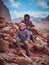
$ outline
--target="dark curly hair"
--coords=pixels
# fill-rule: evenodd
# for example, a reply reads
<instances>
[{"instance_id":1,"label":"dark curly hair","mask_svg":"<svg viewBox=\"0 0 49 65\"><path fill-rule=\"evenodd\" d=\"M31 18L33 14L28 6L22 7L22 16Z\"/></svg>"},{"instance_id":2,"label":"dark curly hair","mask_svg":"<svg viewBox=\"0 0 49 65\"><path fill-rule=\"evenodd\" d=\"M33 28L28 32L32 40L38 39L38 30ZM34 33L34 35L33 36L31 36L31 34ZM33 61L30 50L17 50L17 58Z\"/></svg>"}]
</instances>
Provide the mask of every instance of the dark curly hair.
<instances>
[{"instance_id":1,"label":"dark curly hair","mask_svg":"<svg viewBox=\"0 0 49 65\"><path fill-rule=\"evenodd\" d=\"M24 15L24 19L27 15L28 19L30 19L30 15L26 14Z\"/></svg>"}]
</instances>

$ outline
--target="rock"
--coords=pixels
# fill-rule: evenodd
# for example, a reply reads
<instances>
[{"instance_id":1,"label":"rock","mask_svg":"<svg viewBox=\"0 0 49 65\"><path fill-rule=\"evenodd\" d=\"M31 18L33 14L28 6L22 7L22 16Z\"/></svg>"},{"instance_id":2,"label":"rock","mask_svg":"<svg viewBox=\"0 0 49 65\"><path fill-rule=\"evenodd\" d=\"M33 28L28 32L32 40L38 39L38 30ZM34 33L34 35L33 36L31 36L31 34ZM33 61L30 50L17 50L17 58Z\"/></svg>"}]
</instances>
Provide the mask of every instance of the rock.
<instances>
[{"instance_id":1,"label":"rock","mask_svg":"<svg viewBox=\"0 0 49 65\"><path fill-rule=\"evenodd\" d=\"M0 17L0 28L2 28L6 26L5 21L4 23L4 18Z\"/></svg>"},{"instance_id":2,"label":"rock","mask_svg":"<svg viewBox=\"0 0 49 65\"><path fill-rule=\"evenodd\" d=\"M15 35L15 31L12 29L10 29L9 33L12 37L13 36Z\"/></svg>"},{"instance_id":3,"label":"rock","mask_svg":"<svg viewBox=\"0 0 49 65\"><path fill-rule=\"evenodd\" d=\"M12 23L8 22L4 22L6 21L1 17L0 24L0 65L48 65L49 63L49 56L47 59L47 57L49 54L49 48L43 40L42 38L44 37L37 36L36 40L34 41L36 42L32 42L32 40L27 41L29 42L30 54L29 58L26 54L26 53L23 43L19 43L21 44L21 50L20 48L18 52L18 47L16 47L15 43L17 42L15 41L19 39L16 39L16 34L18 33L16 33L18 29L17 24ZM47 39L47 43L49 43L48 38ZM2 19L3 19L3 20L2 21ZM45 40L45 39L44 38L44 40ZM32 57L32 58L31 59L31 57Z\"/></svg>"},{"instance_id":4,"label":"rock","mask_svg":"<svg viewBox=\"0 0 49 65\"><path fill-rule=\"evenodd\" d=\"M22 49L18 51L18 55L23 56L24 53L26 56L26 51Z\"/></svg>"},{"instance_id":5,"label":"rock","mask_svg":"<svg viewBox=\"0 0 49 65\"><path fill-rule=\"evenodd\" d=\"M33 65L37 65L37 63L35 62L33 62Z\"/></svg>"},{"instance_id":6,"label":"rock","mask_svg":"<svg viewBox=\"0 0 49 65\"><path fill-rule=\"evenodd\" d=\"M17 31L19 29L18 25L14 24L13 26Z\"/></svg>"},{"instance_id":7,"label":"rock","mask_svg":"<svg viewBox=\"0 0 49 65\"><path fill-rule=\"evenodd\" d=\"M14 49L10 49L9 52L9 53L14 54L16 54L17 56L18 52Z\"/></svg>"},{"instance_id":8,"label":"rock","mask_svg":"<svg viewBox=\"0 0 49 65\"><path fill-rule=\"evenodd\" d=\"M34 42L31 40L27 41L29 42L29 45L30 49L34 47Z\"/></svg>"},{"instance_id":9,"label":"rock","mask_svg":"<svg viewBox=\"0 0 49 65\"><path fill-rule=\"evenodd\" d=\"M49 56L49 48L48 47L44 47L42 51L46 54L48 54Z\"/></svg>"},{"instance_id":10,"label":"rock","mask_svg":"<svg viewBox=\"0 0 49 65\"><path fill-rule=\"evenodd\" d=\"M47 45L49 48L49 37L47 40Z\"/></svg>"},{"instance_id":11,"label":"rock","mask_svg":"<svg viewBox=\"0 0 49 65\"><path fill-rule=\"evenodd\" d=\"M13 37L9 35L10 36L6 36L5 39L6 40L10 42L14 42L14 41Z\"/></svg>"},{"instance_id":12,"label":"rock","mask_svg":"<svg viewBox=\"0 0 49 65\"><path fill-rule=\"evenodd\" d=\"M19 64L13 63L8 63L5 65L17 65Z\"/></svg>"},{"instance_id":13,"label":"rock","mask_svg":"<svg viewBox=\"0 0 49 65\"><path fill-rule=\"evenodd\" d=\"M11 27L5 27L2 29L5 33L9 33L9 31Z\"/></svg>"},{"instance_id":14,"label":"rock","mask_svg":"<svg viewBox=\"0 0 49 65\"><path fill-rule=\"evenodd\" d=\"M42 50L43 48L40 44L36 44L36 49L38 50Z\"/></svg>"},{"instance_id":15,"label":"rock","mask_svg":"<svg viewBox=\"0 0 49 65\"><path fill-rule=\"evenodd\" d=\"M0 32L0 39L3 35L2 32L1 34Z\"/></svg>"},{"instance_id":16,"label":"rock","mask_svg":"<svg viewBox=\"0 0 49 65\"><path fill-rule=\"evenodd\" d=\"M4 60L0 59L0 65L5 65L5 64Z\"/></svg>"},{"instance_id":17,"label":"rock","mask_svg":"<svg viewBox=\"0 0 49 65\"><path fill-rule=\"evenodd\" d=\"M0 38L0 52L5 52L6 51L7 52L9 50L8 45L9 47L9 42L4 40L1 40Z\"/></svg>"},{"instance_id":18,"label":"rock","mask_svg":"<svg viewBox=\"0 0 49 65\"><path fill-rule=\"evenodd\" d=\"M15 54L11 54L7 53L9 54L0 54L0 59L2 60L3 59L4 60L6 64L15 64L18 65L16 64L21 65L33 65L33 63L32 63L27 59L23 57L17 57L13 55Z\"/></svg>"},{"instance_id":19,"label":"rock","mask_svg":"<svg viewBox=\"0 0 49 65\"><path fill-rule=\"evenodd\" d=\"M8 9L5 4L4 4L2 0L0 0L0 17L4 17L5 19L5 21L10 22L11 22L11 17Z\"/></svg>"}]
</instances>

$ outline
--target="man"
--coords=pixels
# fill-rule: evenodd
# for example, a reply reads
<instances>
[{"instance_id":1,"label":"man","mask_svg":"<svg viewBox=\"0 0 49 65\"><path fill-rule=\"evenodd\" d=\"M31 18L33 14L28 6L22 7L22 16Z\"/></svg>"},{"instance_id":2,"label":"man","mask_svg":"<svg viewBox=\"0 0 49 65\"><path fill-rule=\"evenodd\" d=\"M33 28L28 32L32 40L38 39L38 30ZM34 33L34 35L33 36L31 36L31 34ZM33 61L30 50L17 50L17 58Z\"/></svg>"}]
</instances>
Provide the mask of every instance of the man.
<instances>
[{"instance_id":1,"label":"man","mask_svg":"<svg viewBox=\"0 0 49 65\"><path fill-rule=\"evenodd\" d=\"M31 21L30 20L30 16L27 14L24 15L24 20L20 21L26 24L27 28L31 27L29 28L34 27L35 27Z\"/></svg>"},{"instance_id":2,"label":"man","mask_svg":"<svg viewBox=\"0 0 49 65\"><path fill-rule=\"evenodd\" d=\"M30 56L29 43L28 41L30 40L30 33L29 35L27 28L26 30L26 26L25 23L21 23L20 22L19 27L18 33L16 39L17 37L16 45L20 50L21 48L20 42L24 42L23 43L25 47L26 55L29 56Z\"/></svg>"},{"instance_id":3,"label":"man","mask_svg":"<svg viewBox=\"0 0 49 65\"><path fill-rule=\"evenodd\" d=\"M27 14L24 15L24 20L21 21L21 22L26 24L26 27L29 31L30 35L30 39L34 42L33 37L34 32L36 34L38 34L37 30L32 27L35 27L31 21L30 20L30 16Z\"/></svg>"}]
</instances>

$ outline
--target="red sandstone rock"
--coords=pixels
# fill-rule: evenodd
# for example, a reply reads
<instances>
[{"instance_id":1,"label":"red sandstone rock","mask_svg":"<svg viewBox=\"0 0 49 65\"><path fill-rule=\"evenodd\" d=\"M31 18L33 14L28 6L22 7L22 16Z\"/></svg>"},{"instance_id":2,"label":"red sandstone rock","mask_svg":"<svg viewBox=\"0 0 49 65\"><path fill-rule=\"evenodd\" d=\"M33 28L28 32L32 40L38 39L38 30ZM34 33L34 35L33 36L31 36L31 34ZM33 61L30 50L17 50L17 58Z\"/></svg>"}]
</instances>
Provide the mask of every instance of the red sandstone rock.
<instances>
[{"instance_id":1,"label":"red sandstone rock","mask_svg":"<svg viewBox=\"0 0 49 65\"><path fill-rule=\"evenodd\" d=\"M4 40L0 40L0 49L1 53L3 51L8 51L9 49L9 42Z\"/></svg>"},{"instance_id":2,"label":"red sandstone rock","mask_svg":"<svg viewBox=\"0 0 49 65\"><path fill-rule=\"evenodd\" d=\"M0 32L0 39L3 35L2 32L1 34Z\"/></svg>"},{"instance_id":3,"label":"red sandstone rock","mask_svg":"<svg viewBox=\"0 0 49 65\"><path fill-rule=\"evenodd\" d=\"M5 27L2 29L4 31L2 32L9 33L9 31L11 27Z\"/></svg>"},{"instance_id":4,"label":"red sandstone rock","mask_svg":"<svg viewBox=\"0 0 49 65\"><path fill-rule=\"evenodd\" d=\"M49 39L47 39L47 44L49 48Z\"/></svg>"},{"instance_id":5,"label":"red sandstone rock","mask_svg":"<svg viewBox=\"0 0 49 65\"><path fill-rule=\"evenodd\" d=\"M38 50L42 50L43 48L40 44L36 44L36 49Z\"/></svg>"},{"instance_id":6,"label":"red sandstone rock","mask_svg":"<svg viewBox=\"0 0 49 65\"><path fill-rule=\"evenodd\" d=\"M9 32L10 35L13 36L15 35L15 31L12 29L10 29Z\"/></svg>"},{"instance_id":7,"label":"red sandstone rock","mask_svg":"<svg viewBox=\"0 0 49 65\"><path fill-rule=\"evenodd\" d=\"M14 42L15 40L12 36L8 35L10 36L6 36L5 39L6 40L10 42Z\"/></svg>"},{"instance_id":8,"label":"red sandstone rock","mask_svg":"<svg viewBox=\"0 0 49 65\"><path fill-rule=\"evenodd\" d=\"M35 44L32 40L27 41L29 42L29 45L30 49L35 46L33 45Z\"/></svg>"},{"instance_id":9,"label":"red sandstone rock","mask_svg":"<svg viewBox=\"0 0 49 65\"><path fill-rule=\"evenodd\" d=\"M36 43L34 43L30 40L30 41L28 41L29 42L29 47L32 51L30 51L32 54L31 57L28 57L26 56L26 54L23 43L20 43L22 47L22 49L21 50L19 50L19 52L16 49L15 47L9 47L9 43L11 46L15 46L12 44L17 41L16 41L14 37L15 36L15 32L17 30L17 27L16 26L18 25L19 26L19 23L17 24L18 23L14 24L9 22L9 23L7 23L5 22L3 23L2 20L0 24L0 65L4 65L5 64L5 65L12 65L13 64L13 65L41 65L42 64L44 65L45 64L46 65L46 63L49 63L49 61L47 60L46 59L49 54L49 48L47 47L48 46L43 43L43 42L41 42L41 40L45 42L45 39L43 40L43 39L41 39L39 40L39 39L37 39L38 42L37 42L37 44ZM33 29L32 28L29 30L34 31L34 35L36 35L37 34L37 31ZM31 59L31 57L33 57L33 61L32 61L33 63L32 63L29 61L29 58ZM49 44L49 37L46 38L47 42ZM43 38L43 34L41 33L41 35L38 36L42 36L40 38L42 37ZM42 57L39 51L41 51L42 52ZM1 53L1 51L3 52L4 50L6 53ZM43 59L43 56L45 56L46 58ZM21 53L21 51L24 53L24 55ZM34 48L37 48L34 50ZM37 50L37 52L34 51ZM15 25L17 25L15 26ZM2 32L4 32L2 33ZM34 58L34 57L36 57ZM6 62L4 63L4 62ZM41 50L42 50L42 51ZM8 52L7 52L8 51ZM25 56L24 55L25 55ZM27 57L27 58L26 58ZM2 61L3 60L3 61ZM45 60L45 61L44 60ZM46 62L47 61L47 62ZM3 64L2 64L3 63ZM6 63L6 64L5 64Z\"/></svg>"}]
</instances>

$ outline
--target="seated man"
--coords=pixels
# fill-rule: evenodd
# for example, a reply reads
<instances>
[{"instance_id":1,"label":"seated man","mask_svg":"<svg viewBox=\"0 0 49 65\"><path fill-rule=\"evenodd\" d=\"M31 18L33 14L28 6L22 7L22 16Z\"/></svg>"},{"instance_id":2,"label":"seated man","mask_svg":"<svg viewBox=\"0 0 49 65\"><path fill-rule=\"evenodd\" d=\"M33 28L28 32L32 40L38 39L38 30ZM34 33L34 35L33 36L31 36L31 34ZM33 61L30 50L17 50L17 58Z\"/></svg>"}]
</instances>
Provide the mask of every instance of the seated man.
<instances>
[{"instance_id":1,"label":"seated man","mask_svg":"<svg viewBox=\"0 0 49 65\"><path fill-rule=\"evenodd\" d=\"M30 20L30 16L27 14L24 15L24 20L21 21L21 22L26 24L26 27L29 31L30 35L30 39L34 42L32 35L34 34L35 30L33 30L33 27L35 27L31 21ZM36 30L36 32L37 32L37 31Z\"/></svg>"},{"instance_id":2,"label":"seated man","mask_svg":"<svg viewBox=\"0 0 49 65\"><path fill-rule=\"evenodd\" d=\"M20 42L24 42L23 43L25 46L26 53L29 57L30 54L29 43L28 41L30 40L30 35L27 29L26 30L26 26L25 23L20 23L19 26L18 34L17 35L16 45L20 50L21 48Z\"/></svg>"}]
</instances>

